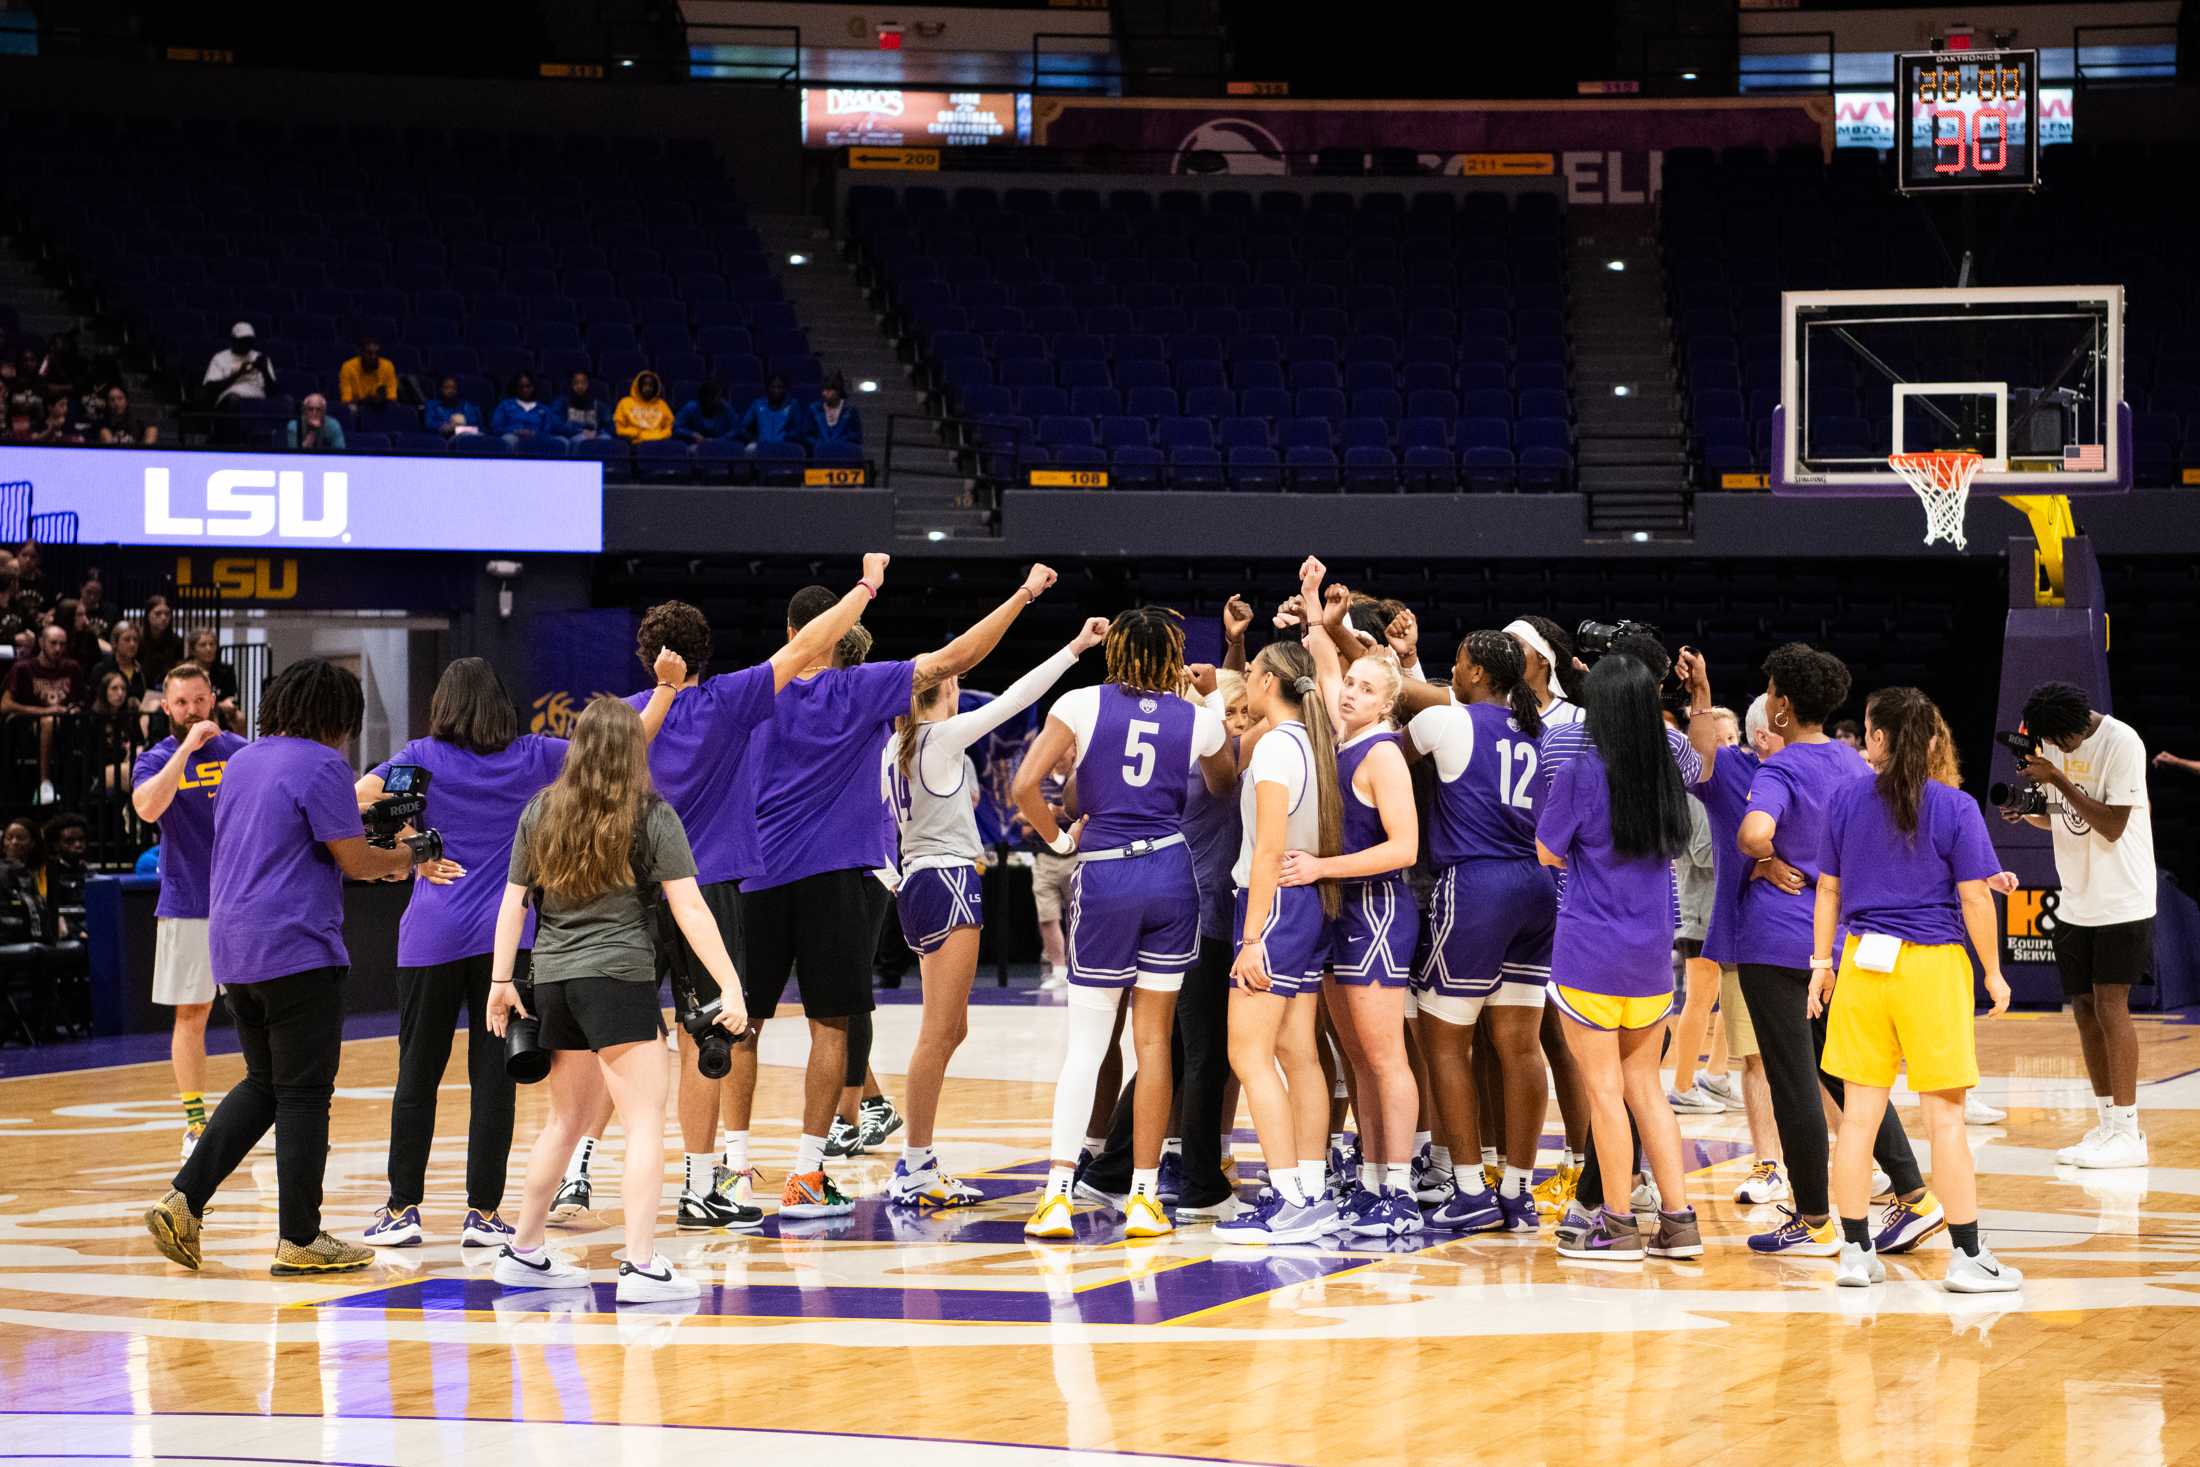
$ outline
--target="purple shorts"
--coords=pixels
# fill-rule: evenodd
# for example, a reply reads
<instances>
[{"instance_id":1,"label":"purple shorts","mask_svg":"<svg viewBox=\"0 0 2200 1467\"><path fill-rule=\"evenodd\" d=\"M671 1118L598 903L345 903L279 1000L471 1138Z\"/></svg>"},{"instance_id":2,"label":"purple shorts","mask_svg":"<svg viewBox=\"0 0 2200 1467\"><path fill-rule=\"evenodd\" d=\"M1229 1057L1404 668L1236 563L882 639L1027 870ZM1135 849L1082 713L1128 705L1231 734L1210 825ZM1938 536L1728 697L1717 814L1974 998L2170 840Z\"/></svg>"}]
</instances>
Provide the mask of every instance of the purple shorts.
<instances>
[{"instance_id":1,"label":"purple shorts","mask_svg":"<svg viewBox=\"0 0 2200 1467\"><path fill-rule=\"evenodd\" d=\"M1406 987L1411 979L1416 948L1420 933L1420 916L1402 874L1342 883L1342 905L1338 916L1328 924L1331 974L1339 984Z\"/></svg>"},{"instance_id":2,"label":"purple shorts","mask_svg":"<svg viewBox=\"0 0 2200 1467\"><path fill-rule=\"evenodd\" d=\"M1135 986L1174 991L1196 959L1198 944L1198 891L1189 847L1181 841L1141 856L1079 861L1070 883L1067 946L1071 982L1082 986L1120 989Z\"/></svg>"},{"instance_id":3,"label":"purple shorts","mask_svg":"<svg viewBox=\"0 0 2200 1467\"><path fill-rule=\"evenodd\" d=\"M1322 908L1318 886L1277 887L1263 933L1271 984L1269 992L1284 998L1319 992L1322 974L1330 954L1329 925ZM1242 888L1234 897L1233 931L1240 939L1234 946L1241 951L1248 896Z\"/></svg>"},{"instance_id":4,"label":"purple shorts","mask_svg":"<svg viewBox=\"0 0 2200 1467\"><path fill-rule=\"evenodd\" d=\"M1546 870L1532 860L1477 858L1441 870L1430 901L1428 941L1414 987L1458 998L1487 997L1503 981L1541 987L1549 982L1557 900L1555 888Z\"/></svg>"},{"instance_id":5,"label":"purple shorts","mask_svg":"<svg viewBox=\"0 0 2200 1467\"><path fill-rule=\"evenodd\" d=\"M935 952L956 929L983 927L981 881L973 865L959 865L952 868L922 868L905 874L894 898L903 939L912 950L921 956Z\"/></svg>"}]
</instances>

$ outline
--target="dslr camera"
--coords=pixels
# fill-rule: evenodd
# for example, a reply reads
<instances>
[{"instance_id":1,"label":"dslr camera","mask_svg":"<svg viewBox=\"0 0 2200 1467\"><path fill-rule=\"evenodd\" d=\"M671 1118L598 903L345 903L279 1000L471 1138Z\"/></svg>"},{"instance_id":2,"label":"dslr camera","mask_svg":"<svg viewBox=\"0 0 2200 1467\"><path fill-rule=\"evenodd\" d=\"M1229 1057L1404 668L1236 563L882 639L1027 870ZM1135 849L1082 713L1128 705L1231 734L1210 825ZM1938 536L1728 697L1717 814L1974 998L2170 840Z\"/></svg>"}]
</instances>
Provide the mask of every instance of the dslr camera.
<instances>
[{"instance_id":1,"label":"dslr camera","mask_svg":"<svg viewBox=\"0 0 2200 1467\"><path fill-rule=\"evenodd\" d=\"M391 764L384 775L384 795L361 814L369 845L393 850L400 841L400 833L408 826L418 827L426 807L426 796L431 776L423 766L407 764ZM440 832L428 828L402 840L414 853L416 863L440 859L444 851Z\"/></svg>"},{"instance_id":2,"label":"dslr camera","mask_svg":"<svg viewBox=\"0 0 2200 1467\"><path fill-rule=\"evenodd\" d=\"M2035 782L2028 782L2020 787L2004 783L1993 783L1988 790L1990 800L1998 807L2009 813L2021 816L2046 815L2049 805L2047 791ZM1993 736L1996 743L2007 749L2019 765L2038 754L2041 747L2041 739L2024 731L1997 730Z\"/></svg>"},{"instance_id":3,"label":"dslr camera","mask_svg":"<svg viewBox=\"0 0 2200 1467\"><path fill-rule=\"evenodd\" d=\"M1662 634L1655 625L1626 619L1608 623L1591 620L1583 620L1575 630L1575 649L1584 659L1600 656L1610 652L1619 640L1640 636L1662 643Z\"/></svg>"},{"instance_id":4,"label":"dslr camera","mask_svg":"<svg viewBox=\"0 0 2200 1467\"><path fill-rule=\"evenodd\" d=\"M716 1022L722 1008L722 995L714 994L705 1002L693 983L683 976L674 976L673 987L679 1024L696 1043L698 1072L706 1078L719 1080L731 1071L731 1045L747 1039L747 1034L730 1034Z\"/></svg>"}]
</instances>

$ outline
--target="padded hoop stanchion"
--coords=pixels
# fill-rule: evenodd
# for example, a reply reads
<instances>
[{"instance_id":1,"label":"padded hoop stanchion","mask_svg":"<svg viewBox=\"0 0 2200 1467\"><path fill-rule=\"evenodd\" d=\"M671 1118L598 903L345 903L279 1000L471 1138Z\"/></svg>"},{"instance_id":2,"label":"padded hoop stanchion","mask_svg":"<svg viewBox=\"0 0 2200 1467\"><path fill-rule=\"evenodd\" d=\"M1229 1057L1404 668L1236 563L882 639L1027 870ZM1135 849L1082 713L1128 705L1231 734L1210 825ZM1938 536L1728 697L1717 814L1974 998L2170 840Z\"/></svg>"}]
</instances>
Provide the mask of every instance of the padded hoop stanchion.
<instances>
[{"instance_id":1,"label":"padded hoop stanchion","mask_svg":"<svg viewBox=\"0 0 2200 1467\"><path fill-rule=\"evenodd\" d=\"M1927 518L1926 545L1945 539L1960 551L1965 548L1964 518L1972 480L1984 463L1981 454L1966 449L1892 454L1888 459L1889 465L1907 481L1924 506Z\"/></svg>"}]
</instances>

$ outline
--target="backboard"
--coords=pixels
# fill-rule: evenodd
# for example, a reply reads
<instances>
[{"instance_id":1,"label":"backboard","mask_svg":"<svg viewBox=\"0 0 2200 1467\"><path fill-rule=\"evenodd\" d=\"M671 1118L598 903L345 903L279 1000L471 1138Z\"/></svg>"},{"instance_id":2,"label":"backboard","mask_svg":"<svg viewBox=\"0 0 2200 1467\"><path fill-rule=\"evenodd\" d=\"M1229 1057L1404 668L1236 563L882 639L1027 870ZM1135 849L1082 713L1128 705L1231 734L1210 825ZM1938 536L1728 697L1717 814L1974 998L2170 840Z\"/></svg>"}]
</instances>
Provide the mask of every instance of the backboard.
<instances>
[{"instance_id":1,"label":"backboard","mask_svg":"<svg viewBox=\"0 0 2200 1467\"><path fill-rule=\"evenodd\" d=\"M2084 494L2128 491L2131 481L2131 420L2123 398L2123 291L2120 285L1792 292L1782 294L1781 393L1773 418L1771 487L1778 493L1829 495L1909 494L1909 487L1886 461L1893 453L1969 447L1986 460L1973 487L1985 494Z\"/></svg>"}]
</instances>

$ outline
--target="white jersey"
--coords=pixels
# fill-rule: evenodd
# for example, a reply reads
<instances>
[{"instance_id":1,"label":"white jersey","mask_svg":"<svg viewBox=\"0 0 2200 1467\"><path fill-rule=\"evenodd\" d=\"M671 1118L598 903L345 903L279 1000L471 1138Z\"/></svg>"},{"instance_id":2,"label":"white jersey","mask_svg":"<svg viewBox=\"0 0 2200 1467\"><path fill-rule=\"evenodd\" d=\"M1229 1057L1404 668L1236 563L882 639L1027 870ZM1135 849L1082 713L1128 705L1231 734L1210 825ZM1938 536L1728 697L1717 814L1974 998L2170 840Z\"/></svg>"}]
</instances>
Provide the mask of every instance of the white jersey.
<instances>
[{"instance_id":1,"label":"white jersey","mask_svg":"<svg viewBox=\"0 0 2200 1467\"><path fill-rule=\"evenodd\" d=\"M880 789L899 828L901 872L970 865L983 855L975 814L978 776L966 750L1031 705L1076 662L1076 655L1064 648L983 706L920 726L907 775L899 762L900 734L888 739L881 758Z\"/></svg>"},{"instance_id":2,"label":"white jersey","mask_svg":"<svg viewBox=\"0 0 2200 1467\"><path fill-rule=\"evenodd\" d=\"M1279 784L1285 790L1287 815L1283 849L1318 852L1320 839L1320 812L1310 740L1304 724L1294 719L1272 728L1258 740L1240 786L1242 835L1239 855L1231 874L1234 886L1241 889L1248 887L1257 832L1257 789L1263 783Z\"/></svg>"},{"instance_id":3,"label":"white jersey","mask_svg":"<svg viewBox=\"0 0 2200 1467\"><path fill-rule=\"evenodd\" d=\"M2042 746L2042 757L2063 771L2072 784L2103 805L2131 807L2121 838L2108 841L2050 791L2049 819L2060 890L2057 918L2082 926L2102 926L2140 920L2156 915L2157 883L2147 784L2147 755L2141 737L2124 722L2103 714L2096 730L2068 755L2049 743Z\"/></svg>"}]
</instances>

